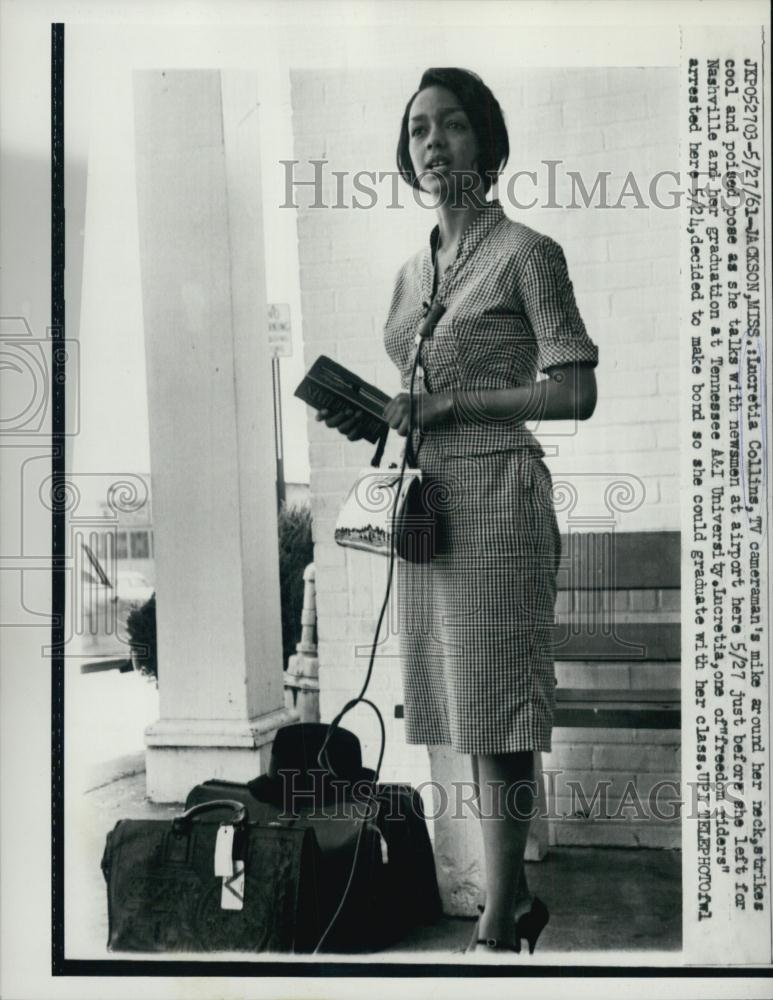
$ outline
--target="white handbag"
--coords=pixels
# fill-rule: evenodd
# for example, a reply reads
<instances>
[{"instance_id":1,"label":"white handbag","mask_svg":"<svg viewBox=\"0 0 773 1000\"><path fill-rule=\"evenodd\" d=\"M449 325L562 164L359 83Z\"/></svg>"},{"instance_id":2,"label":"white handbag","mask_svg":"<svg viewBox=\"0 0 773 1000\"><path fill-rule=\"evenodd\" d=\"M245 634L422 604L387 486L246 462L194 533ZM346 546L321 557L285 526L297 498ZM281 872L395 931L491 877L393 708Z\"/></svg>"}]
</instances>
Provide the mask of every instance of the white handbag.
<instances>
[{"instance_id":1,"label":"white handbag","mask_svg":"<svg viewBox=\"0 0 773 1000\"><path fill-rule=\"evenodd\" d=\"M388 427L379 440L371 465L359 475L348 495L340 512L335 530L335 541L343 546L361 549L390 557L394 538L394 552L402 558L413 563L427 563L436 555L440 543L438 513L443 492L438 482L421 471L414 456L410 432L405 445L403 469L393 465L383 471L379 468L388 432ZM431 335L446 306L436 299L431 306L427 302L423 322L415 338L414 373L421 361L421 347L425 338ZM421 445L421 439L417 447L417 455Z\"/></svg>"},{"instance_id":2,"label":"white handbag","mask_svg":"<svg viewBox=\"0 0 773 1000\"><path fill-rule=\"evenodd\" d=\"M390 557L393 537L396 555L408 561L421 564L430 561L437 549L437 527L436 510L431 500L431 479L415 466L409 445L406 466L403 470L394 463L385 469L378 468L384 442L380 442L372 464L361 472L348 494L337 519L334 537L337 544Z\"/></svg>"}]
</instances>

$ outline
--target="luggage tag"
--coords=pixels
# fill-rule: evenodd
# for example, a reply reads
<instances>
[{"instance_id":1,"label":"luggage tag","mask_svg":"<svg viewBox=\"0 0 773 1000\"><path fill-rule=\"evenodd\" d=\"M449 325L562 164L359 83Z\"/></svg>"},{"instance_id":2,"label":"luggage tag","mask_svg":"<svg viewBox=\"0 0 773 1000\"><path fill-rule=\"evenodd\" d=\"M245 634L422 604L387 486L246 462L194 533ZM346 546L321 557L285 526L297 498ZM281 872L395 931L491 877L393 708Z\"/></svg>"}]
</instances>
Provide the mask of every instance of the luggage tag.
<instances>
[{"instance_id":1,"label":"luggage tag","mask_svg":"<svg viewBox=\"0 0 773 1000\"><path fill-rule=\"evenodd\" d=\"M233 852L235 829L233 825L227 824L221 824L218 829L215 843L214 874L219 877L232 877L234 873L234 865Z\"/></svg>"},{"instance_id":2,"label":"luggage tag","mask_svg":"<svg viewBox=\"0 0 773 1000\"><path fill-rule=\"evenodd\" d=\"M238 911L243 909L244 903L245 881L245 860L234 858L235 827L230 824L222 824L218 829L215 843L214 874L221 879L221 909Z\"/></svg>"},{"instance_id":3,"label":"luggage tag","mask_svg":"<svg viewBox=\"0 0 773 1000\"><path fill-rule=\"evenodd\" d=\"M234 875L222 878L221 901L221 909L239 911L243 909L245 888L245 862L237 858L234 862Z\"/></svg>"}]
</instances>

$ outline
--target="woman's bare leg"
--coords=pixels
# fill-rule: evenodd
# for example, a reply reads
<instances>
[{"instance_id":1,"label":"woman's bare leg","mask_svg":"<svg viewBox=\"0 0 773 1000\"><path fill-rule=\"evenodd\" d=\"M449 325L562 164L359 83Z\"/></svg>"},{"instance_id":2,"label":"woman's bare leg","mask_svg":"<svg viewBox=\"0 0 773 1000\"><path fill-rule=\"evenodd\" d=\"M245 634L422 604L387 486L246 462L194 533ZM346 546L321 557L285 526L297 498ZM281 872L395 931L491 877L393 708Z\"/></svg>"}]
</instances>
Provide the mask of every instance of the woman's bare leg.
<instances>
[{"instance_id":1,"label":"woman's bare leg","mask_svg":"<svg viewBox=\"0 0 773 1000\"><path fill-rule=\"evenodd\" d=\"M479 803L486 870L486 895L485 910L480 920L479 937L493 938L502 943L511 944L515 942L514 925L516 917L530 908L530 897L524 871L523 860L535 796L534 775L534 755L532 751L473 756L473 777L479 788Z\"/></svg>"},{"instance_id":2,"label":"woman's bare leg","mask_svg":"<svg viewBox=\"0 0 773 1000\"><path fill-rule=\"evenodd\" d=\"M516 919L521 915L529 911L532 900L532 895L529 889L526 873L525 865L522 864L515 896L515 915ZM472 774L474 786L476 803L480 806L479 791L480 781L477 755L471 755Z\"/></svg>"}]
</instances>

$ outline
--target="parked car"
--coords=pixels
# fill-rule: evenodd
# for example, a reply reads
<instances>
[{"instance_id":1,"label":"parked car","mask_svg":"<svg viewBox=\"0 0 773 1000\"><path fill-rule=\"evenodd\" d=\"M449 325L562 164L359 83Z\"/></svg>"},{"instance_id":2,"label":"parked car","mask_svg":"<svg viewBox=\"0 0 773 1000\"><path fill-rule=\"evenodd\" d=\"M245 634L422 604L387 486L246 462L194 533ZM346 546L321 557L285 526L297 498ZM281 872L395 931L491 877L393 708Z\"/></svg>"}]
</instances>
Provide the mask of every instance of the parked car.
<instances>
[{"instance_id":1,"label":"parked car","mask_svg":"<svg viewBox=\"0 0 773 1000\"><path fill-rule=\"evenodd\" d=\"M153 587L140 572L130 570L119 570L116 574L116 579L112 600L131 607L143 605L155 591Z\"/></svg>"}]
</instances>

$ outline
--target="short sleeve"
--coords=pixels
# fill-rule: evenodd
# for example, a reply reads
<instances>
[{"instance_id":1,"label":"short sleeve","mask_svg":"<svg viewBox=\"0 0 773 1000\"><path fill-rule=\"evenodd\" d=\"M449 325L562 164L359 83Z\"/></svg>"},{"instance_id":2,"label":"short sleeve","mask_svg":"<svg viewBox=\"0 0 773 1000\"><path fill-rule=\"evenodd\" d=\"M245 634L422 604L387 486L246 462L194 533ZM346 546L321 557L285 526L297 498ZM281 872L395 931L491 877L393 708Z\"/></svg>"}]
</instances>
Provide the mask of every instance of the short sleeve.
<instances>
[{"instance_id":1,"label":"short sleeve","mask_svg":"<svg viewBox=\"0 0 773 1000\"><path fill-rule=\"evenodd\" d=\"M538 371L543 372L553 366L574 363L588 363L595 366L598 362L598 349L588 335L576 304L564 254L560 246L550 238L544 237L532 250L527 260L520 289L524 307L536 338Z\"/></svg>"}]
</instances>

